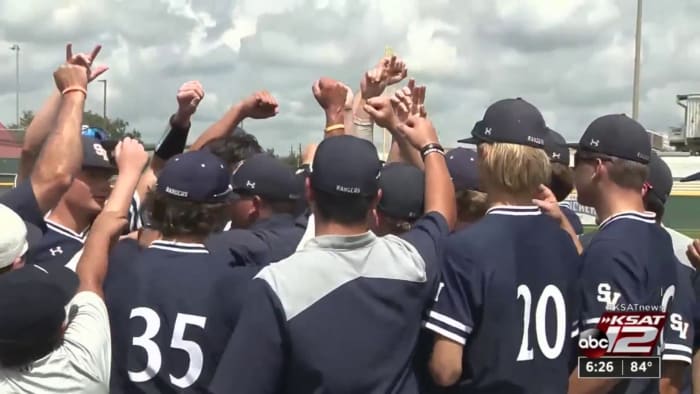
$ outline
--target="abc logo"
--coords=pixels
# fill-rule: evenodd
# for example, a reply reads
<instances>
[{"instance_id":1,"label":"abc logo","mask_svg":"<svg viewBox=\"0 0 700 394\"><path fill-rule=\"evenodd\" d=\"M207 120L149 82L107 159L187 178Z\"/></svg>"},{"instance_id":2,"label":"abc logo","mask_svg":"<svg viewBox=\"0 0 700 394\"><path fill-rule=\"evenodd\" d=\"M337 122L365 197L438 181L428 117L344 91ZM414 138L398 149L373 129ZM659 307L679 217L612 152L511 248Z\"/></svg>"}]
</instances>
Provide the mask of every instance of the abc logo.
<instances>
[{"instance_id":1,"label":"abc logo","mask_svg":"<svg viewBox=\"0 0 700 394\"><path fill-rule=\"evenodd\" d=\"M597 328L592 328L582 332L579 337L578 346L584 356L591 358L598 358L604 356L609 347L610 343L606 335Z\"/></svg>"}]
</instances>

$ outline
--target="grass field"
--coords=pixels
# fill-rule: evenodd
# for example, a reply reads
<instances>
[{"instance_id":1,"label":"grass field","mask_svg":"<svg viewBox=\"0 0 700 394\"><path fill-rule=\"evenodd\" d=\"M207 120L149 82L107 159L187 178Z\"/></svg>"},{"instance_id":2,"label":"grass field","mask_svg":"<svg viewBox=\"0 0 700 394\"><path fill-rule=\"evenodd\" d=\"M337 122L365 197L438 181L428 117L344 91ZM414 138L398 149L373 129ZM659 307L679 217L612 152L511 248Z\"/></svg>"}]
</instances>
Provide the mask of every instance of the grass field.
<instances>
[{"instance_id":1,"label":"grass field","mask_svg":"<svg viewBox=\"0 0 700 394\"><path fill-rule=\"evenodd\" d=\"M674 230L675 230L686 235L691 238L695 239L699 239L700 237L700 229L692 229L674 228ZM597 226L584 226L584 232L587 233L595 230Z\"/></svg>"}]
</instances>

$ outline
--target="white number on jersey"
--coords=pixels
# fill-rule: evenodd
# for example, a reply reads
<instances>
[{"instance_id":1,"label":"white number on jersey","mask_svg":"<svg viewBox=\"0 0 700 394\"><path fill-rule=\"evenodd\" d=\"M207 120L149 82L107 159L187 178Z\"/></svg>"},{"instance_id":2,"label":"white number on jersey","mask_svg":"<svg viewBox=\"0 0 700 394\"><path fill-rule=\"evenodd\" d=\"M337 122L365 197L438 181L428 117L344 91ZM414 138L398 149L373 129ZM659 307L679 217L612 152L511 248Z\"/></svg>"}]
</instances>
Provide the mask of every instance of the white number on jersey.
<instances>
[{"instance_id":1,"label":"white number on jersey","mask_svg":"<svg viewBox=\"0 0 700 394\"><path fill-rule=\"evenodd\" d=\"M535 306L535 324L536 342L542 354L549 359L555 359L559 357L562 352L567 337L566 306L564 298L560 290L555 285L547 285L543 290ZM522 337L520 349L517 357L517 361L525 361L534 359L534 350L530 346L529 333L532 311L532 293L527 285L522 284L517 287L517 299L522 298L524 303L523 316ZM547 317L547 308L550 298L554 305L554 310L556 321L556 333L554 345L550 346L547 337L546 327Z\"/></svg>"},{"instance_id":2,"label":"white number on jersey","mask_svg":"<svg viewBox=\"0 0 700 394\"><path fill-rule=\"evenodd\" d=\"M675 296L675 285L671 285L663 292L661 300L661 308L663 312L670 313L669 309L672 302ZM663 352L664 346L664 330L663 328L659 335L658 345L659 354ZM673 315L679 315L677 314L670 314L671 319L674 319Z\"/></svg>"},{"instance_id":3,"label":"white number on jersey","mask_svg":"<svg viewBox=\"0 0 700 394\"><path fill-rule=\"evenodd\" d=\"M201 347L194 341L185 340L184 336L187 325L193 325L204 329L206 322L206 317L181 313L177 313L170 347L184 351L189 355L189 366L184 376L178 378L169 373L170 382L179 388L186 389L196 382L202 372L203 364L203 355ZM146 307L132 308L130 318L139 317L145 321L146 325L145 331L141 336L133 338L132 344L142 348L146 351L147 359L147 364L144 370L136 372L129 371L128 374L131 381L137 383L149 381L158 374L162 365L162 356L157 344L153 340L160 330L161 323L160 318L154 310Z\"/></svg>"}]
</instances>

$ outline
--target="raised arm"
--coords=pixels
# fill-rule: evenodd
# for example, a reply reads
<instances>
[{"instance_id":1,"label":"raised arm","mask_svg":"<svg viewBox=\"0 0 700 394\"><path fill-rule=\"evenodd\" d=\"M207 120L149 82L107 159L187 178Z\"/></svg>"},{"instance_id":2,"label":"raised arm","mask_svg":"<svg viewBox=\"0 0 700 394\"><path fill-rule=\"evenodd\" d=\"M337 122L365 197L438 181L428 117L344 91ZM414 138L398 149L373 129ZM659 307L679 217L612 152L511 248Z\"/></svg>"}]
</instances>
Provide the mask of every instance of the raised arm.
<instances>
[{"instance_id":1,"label":"raised arm","mask_svg":"<svg viewBox=\"0 0 700 394\"><path fill-rule=\"evenodd\" d=\"M348 88L342 83L330 78L323 77L312 84L312 93L324 112L326 120L324 131L324 138L345 134L345 104L348 93Z\"/></svg>"},{"instance_id":2,"label":"raised arm","mask_svg":"<svg viewBox=\"0 0 700 394\"><path fill-rule=\"evenodd\" d=\"M51 94L39 111L38 111L27 129L24 137L18 175L18 181L23 181L29 177L39 156L41 149L50 133L55 128L58 114L61 104L62 95L60 91L54 88ZM94 62L101 49L101 45L97 45L90 54L76 54L66 61L71 64L79 64L86 61L90 65ZM91 82L108 70L108 66L96 66L91 68L88 82Z\"/></svg>"},{"instance_id":3,"label":"raised arm","mask_svg":"<svg viewBox=\"0 0 700 394\"><path fill-rule=\"evenodd\" d=\"M259 119L265 119L275 116L279 111L279 106L277 101L268 91L260 91L252 94L231 107L222 118L209 127L195 142L192 146L190 150L198 150L204 147L210 142L227 136L232 133L241 121L246 118Z\"/></svg>"},{"instance_id":4,"label":"raised arm","mask_svg":"<svg viewBox=\"0 0 700 394\"><path fill-rule=\"evenodd\" d=\"M67 63L59 67L54 74L54 79L57 87L63 96L61 102L55 129L49 136L41 151L35 167L32 172L30 178L31 185L40 211L44 214L54 207L71 184L74 176L80 170L82 163L82 146L80 133L89 75L89 61L83 60L80 65ZM73 58L70 43L67 47L67 60Z\"/></svg>"}]
</instances>

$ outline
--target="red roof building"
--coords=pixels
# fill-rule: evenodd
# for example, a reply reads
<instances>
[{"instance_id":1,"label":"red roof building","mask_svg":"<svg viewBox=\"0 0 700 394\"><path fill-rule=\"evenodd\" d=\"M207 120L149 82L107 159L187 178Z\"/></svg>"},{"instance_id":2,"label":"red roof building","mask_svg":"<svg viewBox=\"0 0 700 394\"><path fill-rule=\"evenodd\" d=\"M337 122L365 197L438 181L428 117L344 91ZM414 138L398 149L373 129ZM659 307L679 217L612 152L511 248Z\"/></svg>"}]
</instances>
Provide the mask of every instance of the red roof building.
<instances>
[{"instance_id":1,"label":"red roof building","mask_svg":"<svg viewBox=\"0 0 700 394\"><path fill-rule=\"evenodd\" d=\"M22 146L20 142L18 142L16 137L16 133L7 129L1 122L0 125L0 159L19 159L21 155Z\"/></svg>"}]
</instances>

